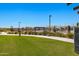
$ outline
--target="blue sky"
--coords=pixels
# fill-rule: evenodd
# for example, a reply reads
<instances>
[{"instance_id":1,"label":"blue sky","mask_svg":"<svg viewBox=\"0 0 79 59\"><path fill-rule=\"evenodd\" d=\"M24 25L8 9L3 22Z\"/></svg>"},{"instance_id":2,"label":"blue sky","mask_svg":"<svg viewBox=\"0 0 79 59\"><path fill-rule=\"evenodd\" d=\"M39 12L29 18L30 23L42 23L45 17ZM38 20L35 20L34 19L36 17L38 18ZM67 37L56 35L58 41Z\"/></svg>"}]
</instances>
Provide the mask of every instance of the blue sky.
<instances>
[{"instance_id":1,"label":"blue sky","mask_svg":"<svg viewBox=\"0 0 79 59\"><path fill-rule=\"evenodd\" d=\"M75 11L73 11L73 7L77 6L79 4L72 4L71 6L67 6L66 3L1 3L0 6L0 27L8 27L13 26L14 27L18 27L18 22L21 22L21 27L32 26L30 27L39 26L48 26L48 21L50 13L52 16L51 20L52 26L55 25L59 25L57 26L64 25L71 25L76 24L77 20L78 22L79 15L77 14L77 10Z\"/></svg>"}]
</instances>

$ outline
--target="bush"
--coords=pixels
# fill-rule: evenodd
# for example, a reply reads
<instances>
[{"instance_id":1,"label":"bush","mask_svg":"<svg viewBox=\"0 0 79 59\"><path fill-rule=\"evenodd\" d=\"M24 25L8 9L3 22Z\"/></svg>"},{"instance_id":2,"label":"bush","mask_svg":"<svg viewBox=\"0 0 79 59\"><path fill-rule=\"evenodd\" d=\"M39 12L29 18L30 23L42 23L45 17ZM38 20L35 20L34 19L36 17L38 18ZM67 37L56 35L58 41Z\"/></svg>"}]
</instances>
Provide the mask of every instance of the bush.
<instances>
[{"instance_id":1,"label":"bush","mask_svg":"<svg viewBox=\"0 0 79 59\"><path fill-rule=\"evenodd\" d=\"M31 35L29 34L36 35L46 35L44 36L48 35L51 36L64 37L69 38L73 38L74 34L71 33L65 34L57 32L49 32L45 31L43 32L24 32L21 34L27 34ZM8 32L8 34L18 34L18 32Z\"/></svg>"},{"instance_id":2,"label":"bush","mask_svg":"<svg viewBox=\"0 0 79 59\"><path fill-rule=\"evenodd\" d=\"M50 33L49 36L54 36L61 37L72 38L73 38L74 34L70 33L66 34L53 32L54 33Z\"/></svg>"},{"instance_id":3,"label":"bush","mask_svg":"<svg viewBox=\"0 0 79 59\"><path fill-rule=\"evenodd\" d=\"M48 35L50 33L46 31L45 31L41 34L44 35Z\"/></svg>"},{"instance_id":4,"label":"bush","mask_svg":"<svg viewBox=\"0 0 79 59\"><path fill-rule=\"evenodd\" d=\"M51 36L56 36L56 33L52 32L48 32L48 35Z\"/></svg>"},{"instance_id":5,"label":"bush","mask_svg":"<svg viewBox=\"0 0 79 59\"><path fill-rule=\"evenodd\" d=\"M43 35L43 32L39 32L39 35Z\"/></svg>"},{"instance_id":6,"label":"bush","mask_svg":"<svg viewBox=\"0 0 79 59\"><path fill-rule=\"evenodd\" d=\"M27 32L24 32L24 34L27 34Z\"/></svg>"},{"instance_id":7,"label":"bush","mask_svg":"<svg viewBox=\"0 0 79 59\"><path fill-rule=\"evenodd\" d=\"M29 35L33 33L29 32L28 35L29 33Z\"/></svg>"},{"instance_id":8,"label":"bush","mask_svg":"<svg viewBox=\"0 0 79 59\"><path fill-rule=\"evenodd\" d=\"M69 38L73 38L74 34L70 33L69 33L65 35L67 36L65 37Z\"/></svg>"},{"instance_id":9,"label":"bush","mask_svg":"<svg viewBox=\"0 0 79 59\"><path fill-rule=\"evenodd\" d=\"M39 33L35 32L31 32L32 35L37 35Z\"/></svg>"},{"instance_id":10,"label":"bush","mask_svg":"<svg viewBox=\"0 0 79 59\"><path fill-rule=\"evenodd\" d=\"M15 32L15 34L18 34L18 32Z\"/></svg>"},{"instance_id":11,"label":"bush","mask_svg":"<svg viewBox=\"0 0 79 59\"><path fill-rule=\"evenodd\" d=\"M50 34L49 32L49 36L55 36L62 37L66 37L65 34L55 32L51 32Z\"/></svg>"},{"instance_id":12,"label":"bush","mask_svg":"<svg viewBox=\"0 0 79 59\"><path fill-rule=\"evenodd\" d=\"M61 33L56 33L56 36L62 37L66 37L65 34Z\"/></svg>"},{"instance_id":13,"label":"bush","mask_svg":"<svg viewBox=\"0 0 79 59\"><path fill-rule=\"evenodd\" d=\"M8 34L16 34L13 32L8 32Z\"/></svg>"}]
</instances>

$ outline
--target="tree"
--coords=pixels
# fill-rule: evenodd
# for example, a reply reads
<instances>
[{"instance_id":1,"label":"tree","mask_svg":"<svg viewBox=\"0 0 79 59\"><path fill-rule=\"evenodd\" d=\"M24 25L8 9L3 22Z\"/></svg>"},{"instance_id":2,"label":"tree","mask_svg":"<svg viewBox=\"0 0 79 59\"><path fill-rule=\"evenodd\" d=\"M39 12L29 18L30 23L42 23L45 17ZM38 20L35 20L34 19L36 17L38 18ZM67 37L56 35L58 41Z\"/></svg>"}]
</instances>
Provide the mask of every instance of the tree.
<instances>
[{"instance_id":1,"label":"tree","mask_svg":"<svg viewBox=\"0 0 79 59\"><path fill-rule=\"evenodd\" d=\"M77 27L79 27L79 22L77 22Z\"/></svg>"}]
</instances>

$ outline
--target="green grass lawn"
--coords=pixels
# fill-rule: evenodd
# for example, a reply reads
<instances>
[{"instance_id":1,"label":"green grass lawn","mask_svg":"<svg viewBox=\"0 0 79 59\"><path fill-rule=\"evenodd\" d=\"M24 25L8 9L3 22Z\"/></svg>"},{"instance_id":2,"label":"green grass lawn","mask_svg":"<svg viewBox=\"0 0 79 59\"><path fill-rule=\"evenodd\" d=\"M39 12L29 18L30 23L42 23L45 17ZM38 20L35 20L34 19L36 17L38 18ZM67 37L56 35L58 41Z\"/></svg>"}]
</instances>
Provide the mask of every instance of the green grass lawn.
<instances>
[{"instance_id":1,"label":"green grass lawn","mask_svg":"<svg viewBox=\"0 0 79 59\"><path fill-rule=\"evenodd\" d=\"M2 55L11 56L70 56L79 55L75 53L74 50L74 45L71 43L69 43L61 41L53 40L44 38L32 37L27 36L29 37L24 36L20 37L16 36L0 36L0 57L1 55L4 56Z\"/></svg>"}]
</instances>

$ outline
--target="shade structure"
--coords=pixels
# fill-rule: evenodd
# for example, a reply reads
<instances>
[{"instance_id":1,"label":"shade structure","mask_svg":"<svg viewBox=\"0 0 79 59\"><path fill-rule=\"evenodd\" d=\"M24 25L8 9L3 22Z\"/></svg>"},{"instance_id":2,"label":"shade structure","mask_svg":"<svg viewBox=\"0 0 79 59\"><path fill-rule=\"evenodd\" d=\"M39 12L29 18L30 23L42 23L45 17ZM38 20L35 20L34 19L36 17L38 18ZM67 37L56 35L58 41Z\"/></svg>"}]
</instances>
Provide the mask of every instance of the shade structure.
<instances>
[{"instance_id":1,"label":"shade structure","mask_svg":"<svg viewBox=\"0 0 79 59\"><path fill-rule=\"evenodd\" d=\"M75 7L72 9L75 10L79 9L79 5Z\"/></svg>"},{"instance_id":2,"label":"shade structure","mask_svg":"<svg viewBox=\"0 0 79 59\"><path fill-rule=\"evenodd\" d=\"M67 3L67 6L71 5L73 3Z\"/></svg>"}]
</instances>

